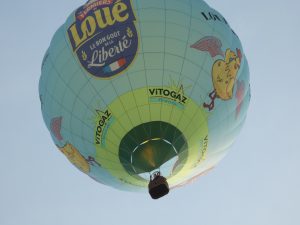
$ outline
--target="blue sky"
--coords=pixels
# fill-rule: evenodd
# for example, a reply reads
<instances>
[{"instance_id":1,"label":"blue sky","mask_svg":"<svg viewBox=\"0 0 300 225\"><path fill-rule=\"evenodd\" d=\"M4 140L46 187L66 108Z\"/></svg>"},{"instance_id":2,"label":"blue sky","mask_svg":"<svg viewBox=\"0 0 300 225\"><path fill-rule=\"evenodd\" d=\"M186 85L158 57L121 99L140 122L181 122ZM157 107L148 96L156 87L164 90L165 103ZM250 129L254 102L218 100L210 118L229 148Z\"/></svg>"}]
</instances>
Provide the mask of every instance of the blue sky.
<instances>
[{"instance_id":1,"label":"blue sky","mask_svg":"<svg viewBox=\"0 0 300 225\"><path fill-rule=\"evenodd\" d=\"M97 224L106 225L129 224L152 225L151 218L160 223L174 224L237 225L290 225L299 224L300 181L299 177L300 167L300 146L299 142L300 128L299 84L300 20L300 2L295 0L277 1L244 1L232 0L222 1L210 0L206 2L222 13L242 40L244 50L250 64L252 92L252 99L246 123L229 154L216 169L193 184L174 191L168 196L158 201L152 201L146 195L122 192L100 185L76 169L56 149L42 120L38 95L38 83L42 58L56 29L63 23L71 11L84 2L78 0L68 1L44 1L29 0L25 1L6 1L1 4L0 25L0 135L1 142L0 173L0 225L7 225L68 225Z\"/></svg>"}]
</instances>

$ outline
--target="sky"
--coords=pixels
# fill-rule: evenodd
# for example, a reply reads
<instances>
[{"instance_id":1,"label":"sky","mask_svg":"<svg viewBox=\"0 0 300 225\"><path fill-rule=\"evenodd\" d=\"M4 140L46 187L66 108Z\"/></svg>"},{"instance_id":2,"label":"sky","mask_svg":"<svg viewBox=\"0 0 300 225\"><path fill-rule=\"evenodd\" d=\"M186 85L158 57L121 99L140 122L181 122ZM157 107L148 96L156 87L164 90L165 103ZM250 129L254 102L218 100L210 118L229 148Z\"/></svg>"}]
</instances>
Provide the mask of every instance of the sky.
<instances>
[{"instance_id":1,"label":"sky","mask_svg":"<svg viewBox=\"0 0 300 225\"><path fill-rule=\"evenodd\" d=\"M257 0L247 1L230 0L224 1L206 0L210 6L221 12L241 39L249 63L251 80L252 96L246 123L227 157L211 172L194 183L183 188L174 190L166 197L154 202L146 195L119 191L99 184L74 168L56 148L43 121L40 109L38 90L38 84L42 59L54 33L72 11L84 2L79 0L67 1L58 0L46 1L29 0L25 1L2 1L0 17L0 136L1 143L0 168L0 225L70 225L97 224L101 225L136 224L150 225L154 222L176 225L182 224L199 225L291 225L300 224L299 212L300 192L300 146L299 142L300 134L299 78L300 26L300 2L295 0L277 1L266 0L262 1Z\"/></svg>"}]
</instances>

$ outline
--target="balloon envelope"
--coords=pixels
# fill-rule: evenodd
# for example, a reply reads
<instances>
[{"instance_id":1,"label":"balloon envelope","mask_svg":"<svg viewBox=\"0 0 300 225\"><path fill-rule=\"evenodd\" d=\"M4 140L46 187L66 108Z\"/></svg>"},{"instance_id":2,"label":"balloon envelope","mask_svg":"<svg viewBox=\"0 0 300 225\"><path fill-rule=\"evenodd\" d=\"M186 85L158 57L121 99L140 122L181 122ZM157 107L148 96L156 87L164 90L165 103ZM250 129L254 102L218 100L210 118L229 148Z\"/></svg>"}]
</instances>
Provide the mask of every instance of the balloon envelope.
<instances>
[{"instance_id":1,"label":"balloon envelope","mask_svg":"<svg viewBox=\"0 0 300 225\"><path fill-rule=\"evenodd\" d=\"M225 155L239 132L245 120L250 98L249 73L247 61L239 39L224 17L201 0L96 0L88 2L74 11L57 31L54 36L43 60L39 89L43 118L58 149L80 170L99 182L122 190L141 191L146 190L151 174L158 171L166 177L171 188L184 185L213 168Z\"/></svg>"}]
</instances>

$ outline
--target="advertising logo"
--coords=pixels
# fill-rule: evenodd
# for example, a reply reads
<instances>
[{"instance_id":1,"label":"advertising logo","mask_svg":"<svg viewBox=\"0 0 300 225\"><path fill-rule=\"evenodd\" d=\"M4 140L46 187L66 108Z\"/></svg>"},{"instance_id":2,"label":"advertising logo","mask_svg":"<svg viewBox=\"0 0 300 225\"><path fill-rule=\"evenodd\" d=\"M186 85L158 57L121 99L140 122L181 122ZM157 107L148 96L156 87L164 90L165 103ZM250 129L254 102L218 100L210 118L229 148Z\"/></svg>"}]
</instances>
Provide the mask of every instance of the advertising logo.
<instances>
[{"instance_id":1,"label":"advertising logo","mask_svg":"<svg viewBox=\"0 0 300 225\"><path fill-rule=\"evenodd\" d=\"M124 71L133 61L137 53L138 47L138 36L135 24L136 19L133 10L132 5L130 0L100 0L96 1L90 1L85 5L79 8L75 13L75 21L68 29L67 33L73 50L76 54L83 68L92 75L99 78L110 78Z\"/></svg>"},{"instance_id":2,"label":"advertising logo","mask_svg":"<svg viewBox=\"0 0 300 225\"><path fill-rule=\"evenodd\" d=\"M97 110L96 124L95 135L95 144L104 147L106 147L106 138L108 130L115 120L115 119L110 111L108 110L103 111Z\"/></svg>"},{"instance_id":3,"label":"advertising logo","mask_svg":"<svg viewBox=\"0 0 300 225\"><path fill-rule=\"evenodd\" d=\"M184 109L184 107L188 101L188 98L184 93L183 85L177 86L171 85L173 86L168 87L156 88L150 88L148 89L148 93L150 97L150 102L155 103L164 103L174 105L181 109Z\"/></svg>"}]
</instances>

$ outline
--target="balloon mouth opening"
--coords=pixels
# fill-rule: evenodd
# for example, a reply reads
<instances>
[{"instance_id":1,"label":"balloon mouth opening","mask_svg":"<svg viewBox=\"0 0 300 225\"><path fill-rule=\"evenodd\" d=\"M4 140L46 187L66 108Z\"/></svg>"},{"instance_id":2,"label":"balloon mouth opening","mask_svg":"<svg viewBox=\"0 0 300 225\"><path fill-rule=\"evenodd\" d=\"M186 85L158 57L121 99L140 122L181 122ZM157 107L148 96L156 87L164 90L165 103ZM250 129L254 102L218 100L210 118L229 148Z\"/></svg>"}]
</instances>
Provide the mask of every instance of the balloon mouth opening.
<instances>
[{"instance_id":1,"label":"balloon mouth opening","mask_svg":"<svg viewBox=\"0 0 300 225\"><path fill-rule=\"evenodd\" d=\"M180 170L182 166L187 159L188 149L187 141L182 132L174 126L168 123L161 121L151 121L153 122L144 123L137 126L130 130L123 138L119 146L119 158L122 165L129 175L135 177L139 180L143 180L148 183L149 181L149 174L153 173L153 171L157 170L161 171L164 176L169 177L174 175Z\"/></svg>"}]
</instances>

